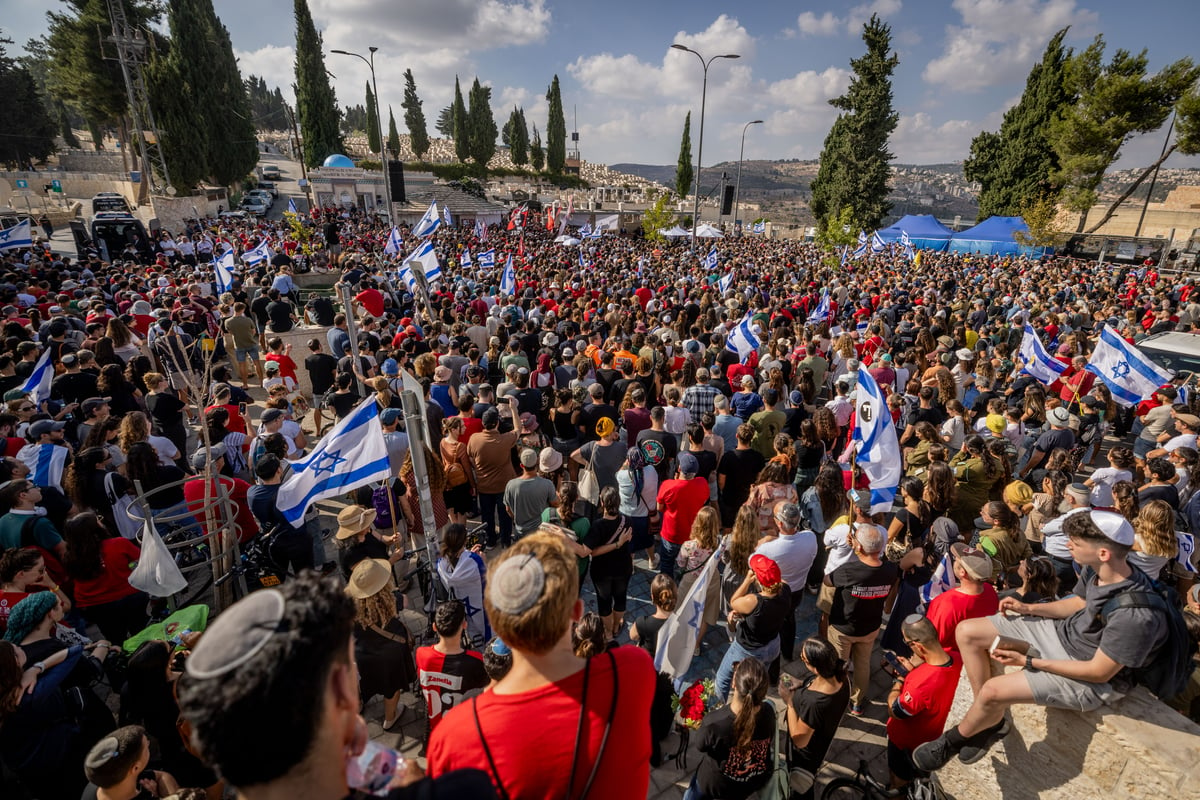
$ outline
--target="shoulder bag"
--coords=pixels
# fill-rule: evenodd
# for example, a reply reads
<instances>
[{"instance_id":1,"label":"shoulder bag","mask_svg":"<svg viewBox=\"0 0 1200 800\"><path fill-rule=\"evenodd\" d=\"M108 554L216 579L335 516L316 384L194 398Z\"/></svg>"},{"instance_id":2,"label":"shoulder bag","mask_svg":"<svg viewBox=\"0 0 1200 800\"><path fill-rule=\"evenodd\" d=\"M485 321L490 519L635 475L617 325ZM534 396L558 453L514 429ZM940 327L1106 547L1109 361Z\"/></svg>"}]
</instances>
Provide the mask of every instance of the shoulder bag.
<instances>
[{"instance_id":1,"label":"shoulder bag","mask_svg":"<svg viewBox=\"0 0 1200 800\"><path fill-rule=\"evenodd\" d=\"M598 479L595 473L594 464L596 452L600 446L597 441L593 446L587 465L580 473L578 485L580 498L595 506L599 504L600 487Z\"/></svg>"}]
</instances>

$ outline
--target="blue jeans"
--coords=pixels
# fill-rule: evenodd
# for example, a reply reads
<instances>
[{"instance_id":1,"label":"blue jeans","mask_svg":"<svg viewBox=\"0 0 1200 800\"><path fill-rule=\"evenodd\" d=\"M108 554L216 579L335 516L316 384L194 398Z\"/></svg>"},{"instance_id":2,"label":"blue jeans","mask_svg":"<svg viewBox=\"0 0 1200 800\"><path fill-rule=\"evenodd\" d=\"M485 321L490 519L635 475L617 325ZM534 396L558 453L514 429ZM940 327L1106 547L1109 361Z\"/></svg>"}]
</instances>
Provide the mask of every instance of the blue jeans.
<instances>
[{"instance_id":1,"label":"blue jeans","mask_svg":"<svg viewBox=\"0 0 1200 800\"><path fill-rule=\"evenodd\" d=\"M683 796L683 800L712 800L709 796L700 791L697 784L698 772L693 774L690 782Z\"/></svg>"},{"instance_id":2,"label":"blue jeans","mask_svg":"<svg viewBox=\"0 0 1200 800\"><path fill-rule=\"evenodd\" d=\"M487 493L479 492L478 496L484 528L484 536L487 546L492 547L497 543L495 523L495 516L499 516L499 535L500 543L506 547L510 545L512 541L513 522L505 507L503 500L503 493Z\"/></svg>"},{"instance_id":3,"label":"blue jeans","mask_svg":"<svg viewBox=\"0 0 1200 800\"><path fill-rule=\"evenodd\" d=\"M659 559L659 565L658 570L660 574L664 574L674 578L676 559L681 549L682 544L675 544L670 542L663 538L660 539L658 551Z\"/></svg>"},{"instance_id":4,"label":"blue jeans","mask_svg":"<svg viewBox=\"0 0 1200 800\"><path fill-rule=\"evenodd\" d=\"M780 642L777 635L768 645L753 649L743 647L736 639L731 643L718 668L715 680L717 695L724 700L728 700L734 672L734 665L750 657L756 657L768 668L780 653Z\"/></svg>"}]
</instances>

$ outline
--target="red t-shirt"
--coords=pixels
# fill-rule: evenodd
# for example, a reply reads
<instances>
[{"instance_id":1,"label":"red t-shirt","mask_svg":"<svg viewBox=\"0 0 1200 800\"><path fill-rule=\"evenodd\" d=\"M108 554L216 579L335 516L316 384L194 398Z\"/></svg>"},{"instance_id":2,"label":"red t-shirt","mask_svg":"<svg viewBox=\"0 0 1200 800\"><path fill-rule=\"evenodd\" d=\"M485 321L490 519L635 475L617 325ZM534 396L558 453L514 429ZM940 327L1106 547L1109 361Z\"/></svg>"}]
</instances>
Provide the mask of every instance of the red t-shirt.
<instances>
[{"instance_id":1,"label":"red t-shirt","mask_svg":"<svg viewBox=\"0 0 1200 800\"><path fill-rule=\"evenodd\" d=\"M584 670L551 684L516 694L499 694L489 690L458 709L452 710L432 733L427 754L429 775L435 778L457 768L481 769L504 786L508 796L525 800L554 800L578 795L599 757L598 769L588 797L605 798L645 798L649 787L650 729L647 723L656 680L651 657L639 647L622 646L590 660L590 675L586 701L587 722L577 758L574 787L568 787L583 696ZM474 711L496 768L494 774L476 731ZM603 754L598 751L612 712L611 729ZM619 676L615 709L613 662Z\"/></svg>"},{"instance_id":2,"label":"red t-shirt","mask_svg":"<svg viewBox=\"0 0 1200 800\"><path fill-rule=\"evenodd\" d=\"M375 289L366 289L355 296L354 300L363 306L366 311L374 317L382 317L384 313L384 299L382 293Z\"/></svg>"},{"instance_id":3,"label":"red t-shirt","mask_svg":"<svg viewBox=\"0 0 1200 800\"><path fill-rule=\"evenodd\" d=\"M984 584L982 592L976 596L954 589L941 593L932 600L927 611L927 617L935 627L940 642L947 651L957 653L955 633L958 624L963 620L990 616L998 613L999 598L995 589L991 584Z\"/></svg>"},{"instance_id":4,"label":"red t-shirt","mask_svg":"<svg viewBox=\"0 0 1200 800\"><path fill-rule=\"evenodd\" d=\"M906 678L896 702L905 716L888 718L886 730L888 739L902 749L910 752L921 744L932 741L941 735L951 708L961 671L961 661L957 655L951 654L951 664L936 666L926 663L918 665Z\"/></svg>"},{"instance_id":5,"label":"red t-shirt","mask_svg":"<svg viewBox=\"0 0 1200 800\"><path fill-rule=\"evenodd\" d=\"M465 693L486 687L489 682L482 660L482 654L470 650L457 654L443 654L433 646L418 647L416 654L416 662L419 680L425 700L431 732L435 729L449 711L462 702Z\"/></svg>"},{"instance_id":6,"label":"red t-shirt","mask_svg":"<svg viewBox=\"0 0 1200 800\"><path fill-rule=\"evenodd\" d=\"M74 599L77 607L84 608L116 601L135 593L136 589L129 585L128 579L140 556L140 549L132 542L120 536L103 540L100 544L100 555L105 569L100 577L89 580L74 580Z\"/></svg>"},{"instance_id":7,"label":"red t-shirt","mask_svg":"<svg viewBox=\"0 0 1200 800\"><path fill-rule=\"evenodd\" d=\"M13 608L18 603L33 593L41 591L48 591L51 586L33 585L29 585L26 591L6 591L0 592L0 634L6 631L8 618Z\"/></svg>"},{"instance_id":8,"label":"red t-shirt","mask_svg":"<svg viewBox=\"0 0 1200 800\"><path fill-rule=\"evenodd\" d=\"M475 434L481 432L483 428L481 419L477 417L464 417L460 415L464 428L463 433L460 437L460 441L464 444L469 444L471 437Z\"/></svg>"},{"instance_id":9,"label":"red t-shirt","mask_svg":"<svg viewBox=\"0 0 1200 800\"><path fill-rule=\"evenodd\" d=\"M225 427L226 431L247 434L247 428L245 420L242 416L238 405L234 404L226 404L224 405L211 405L205 409L205 413L215 408L223 408L228 412L229 417Z\"/></svg>"},{"instance_id":10,"label":"red t-shirt","mask_svg":"<svg viewBox=\"0 0 1200 800\"><path fill-rule=\"evenodd\" d=\"M709 500L709 484L704 478L696 477L690 480L672 479L664 481L660 486L657 498L658 503L663 505L663 516L661 534L664 539L673 544L682 544L689 539L693 522L698 512Z\"/></svg>"},{"instance_id":11,"label":"red t-shirt","mask_svg":"<svg viewBox=\"0 0 1200 800\"><path fill-rule=\"evenodd\" d=\"M259 533L258 523L251 510L247 499L248 483L240 479L223 476L220 478L236 510L235 521L239 529L239 542L243 544ZM183 494L190 511L195 515L206 535L208 531L203 510L205 499L205 485L202 477L193 477L183 483ZM212 496L215 497L216 486L212 486Z\"/></svg>"},{"instance_id":12,"label":"red t-shirt","mask_svg":"<svg viewBox=\"0 0 1200 800\"><path fill-rule=\"evenodd\" d=\"M281 377L286 378L291 377L297 384L299 383L296 372L296 367L295 363L289 356L284 354L269 353L265 355L265 361L278 363Z\"/></svg>"}]
</instances>

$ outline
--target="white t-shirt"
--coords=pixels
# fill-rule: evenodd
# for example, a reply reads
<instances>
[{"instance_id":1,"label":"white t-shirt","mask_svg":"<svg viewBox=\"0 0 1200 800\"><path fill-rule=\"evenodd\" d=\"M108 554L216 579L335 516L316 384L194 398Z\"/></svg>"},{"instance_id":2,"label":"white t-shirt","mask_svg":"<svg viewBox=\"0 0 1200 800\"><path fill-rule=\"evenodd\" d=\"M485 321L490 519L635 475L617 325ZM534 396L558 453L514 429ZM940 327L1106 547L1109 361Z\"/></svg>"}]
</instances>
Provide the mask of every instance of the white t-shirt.
<instances>
[{"instance_id":1,"label":"white t-shirt","mask_svg":"<svg viewBox=\"0 0 1200 800\"><path fill-rule=\"evenodd\" d=\"M161 436L154 435L150 435L147 440L155 451L162 466L171 466L175 464L175 459L179 457L179 450L171 440Z\"/></svg>"},{"instance_id":2,"label":"white t-shirt","mask_svg":"<svg viewBox=\"0 0 1200 800\"><path fill-rule=\"evenodd\" d=\"M1181 447L1189 447L1195 449L1197 444L1197 435L1189 433L1177 435L1168 440L1163 446L1164 450L1169 453Z\"/></svg>"},{"instance_id":3,"label":"white t-shirt","mask_svg":"<svg viewBox=\"0 0 1200 800\"><path fill-rule=\"evenodd\" d=\"M816 535L810 531L800 531L790 535L781 535L772 540L763 542L756 548L755 553L762 554L775 561L779 567L783 579L789 586L793 593L803 590L806 584L808 573L817 555L817 542Z\"/></svg>"},{"instance_id":4,"label":"white t-shirt","mask_svg":"<svg viewBox=\"0 0 1200 800\"><path fill-rule=\"evenodd\" d=\"M855 556L847 541L851 526L847 522L829 528L824 535L824 545L829 550L827 562L824 571L824 575L829 575L838 567L848 562ZM885 548L887 541L887 530L880 526L875 525L882 537ZM862 523L855 526L857 530L867 527L868 523Z\"/></svg>"},{"instance_id":5,"label":"white t-shirt","mask_svg":"<svg viewBox=\"0 0 1200 800\"><path fill-rule=\"evenodd\" d=\"M1132 472L1119 469L1109 466L1095 470L1089 478L1095 484L1091 490L1090 497L1092 506L1110 508L1114 506L1114 500L1111 487L1118 481L1132 481Z\"/></svg>"}]
</instances>

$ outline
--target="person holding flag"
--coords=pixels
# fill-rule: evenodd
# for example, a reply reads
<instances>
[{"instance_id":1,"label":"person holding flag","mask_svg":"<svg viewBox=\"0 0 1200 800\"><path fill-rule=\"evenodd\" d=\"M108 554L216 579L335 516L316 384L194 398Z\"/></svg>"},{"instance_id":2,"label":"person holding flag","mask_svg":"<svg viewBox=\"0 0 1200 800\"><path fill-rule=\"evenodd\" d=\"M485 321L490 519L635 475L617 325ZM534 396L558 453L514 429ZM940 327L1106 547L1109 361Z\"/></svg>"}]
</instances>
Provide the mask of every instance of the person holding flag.
<instances>
[{"instance_id":1,"label":"person holding flag","mask_svg":"<svg viewBox=\"0 0 1200 800\"><path fill-rule=\"evenodd\" d=\"M431 201L430 205L427 210L412 230L412 235L423 238L432 235L442 223L442 219L439 215L436 201Z\"/></svg>"},{"instance_id":2,"label":"person holding flag","mask_svg":"<svg viewBox=\"0 0 1200 800\"><path fill-rule=\"evenodd\" d=\"M718 268L718 254L715 246L713 246L702 261L702 267L709 272L715 272Z\"/></svg>"},{"instance_id":3,"label":"person holding flag","mask_svg":"<svg viewBox=\"0 0 1200 800\"><path fill-rule=\"evenodd\" d=\"M1033 328L1026 323L1023 330L1023 334L1018 354L1024 365L1022 370L1032 376L1044 384L1049 385L1058 380L1067 369L1067 365L1049 355Z\"/></svg>"},{"instance_id":4,"label":"person holding flag","mask_svg":"<svg viewBox=\"0 0 1200 800\"><path fill-rule=\"evenodd\" d=\"M1127 342L1110 326L1106 324L1085 368L1099 377L1110 390L1114 401L1123 406L1133 406L1150 396L1161 386L1171 383L1174 374L1151 361L1135 346Z\"/></svg>"},{"instance_id":5,"label":"person holding flag","mask_svg":"<svg viewBox=\"0 0 1200 800\"><path fill-rule=\"evenodd\" d=\"M502 295L510 296L515 295L517 289L514 269L513 264L512 255L509 253L501 278L499 286L499 290Z\"/></svg>"},{"instance_id":6,"label":"person holding flag","mask_svg":"<svg viewBox=\"0 0 1200 800\"><path fill-rule=\"evenodd\" d=\"M757 335L757 326L753 324L751 316L747 314L730 332L726 338L725 349L737 354L739 361L743 363L760 348L761 342Z\"/></svg>"}]
</instances>

